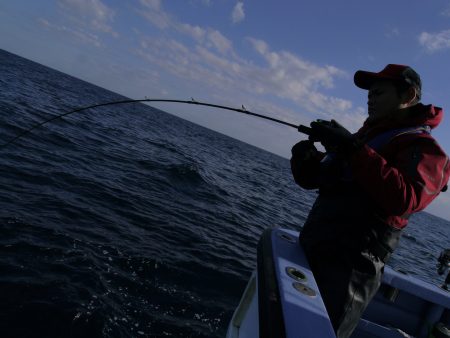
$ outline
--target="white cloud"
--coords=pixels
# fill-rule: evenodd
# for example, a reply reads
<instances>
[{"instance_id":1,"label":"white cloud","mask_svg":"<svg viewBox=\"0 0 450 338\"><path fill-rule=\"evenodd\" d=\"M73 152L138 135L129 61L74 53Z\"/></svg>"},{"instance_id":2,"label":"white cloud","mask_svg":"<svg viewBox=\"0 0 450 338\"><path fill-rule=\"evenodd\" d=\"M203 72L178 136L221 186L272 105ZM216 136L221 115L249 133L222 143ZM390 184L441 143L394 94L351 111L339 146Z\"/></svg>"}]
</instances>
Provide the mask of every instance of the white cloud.
<instances>
[{"instance_id":1,"label":"white cloud","mask_svg":"<svg viewBox=\"0 0 450 338\"><path fill-rule=\"evenodd\" d=\"M38 23L45 27L50 28L52 26L49 22L49 21L43 18L39 18L38 21Z\"/></svg>"},{"instance_id":2,"label":"white cloud","mask_svg":"<svg viewBox=\"0 0 450 338\"><path fill-rule=\"evenodd\" d=\"M62 11L62 22L51 22L43 18L38 18L38 23L45 28L58 32L78 41L85 44L89 44L96 47L100 47L104 46L101 38L99 34L104 33L108 33L115 37L119 36L113 29L111 25L114 20L115 12L104 4L99 0L58 0L58 4Z\"/></svg>"},{"instance_id":3,"label":"white cloud","mask_svg":"<svg viewBox=\"0 0 450 338\"><path fill-rule=\"evenodd\" d=\"M234 54L230 55L224 52L231 49L231 43L218 32L210 30L207 35L208 42L192 47L175 40L162 38L156 39L146 38L138 54L160 69L164 69L176 77L192 83L196 82L201 87L212 91L228 92L230 97L238 95L249 97L258 97L265 100L270 97L285 100L295 104L300 111L324 118L335 118L353 130L359 127L364 118L363 109L354 108L349 100L327 95L323 92L335 86L335 79L349 77L346 73L334 66L320 66L304 60L286 51L273 52L265 41L249 38L248 40L265 61L264 65L257 65ZM207 48L209 38L216 42L217 46L213 49Z\"/></svg>"},{"instance_id":4,"label":"white cloud","mask_svg":"<svg viewBox=\"0 0 450 338\"><path fill-rule=\"evenodd\" d=\"M163 9L159 0L140 0L145 9L141 14L146 18L154 25L160 29L173 30L182 34L190 37L198 43L206 45L208 48L212 48L218 51L222 54L225 54L232 51L232 42L217 30L210 28L203 28L199 26L177 21L176 18L172 17Z\"/></svg>"},{"instance_id":5,"label":"white cloud","mask_svg":"<svg viewBox=\"0 0 450 338\"><path fill-rule=\"evenodd\" d=\"M38 23L48 29L62 33L65 35L69 35L82 43L92 45L96 47L101 47L103 45L98 35L94 34L83 29L74 28L63 25L58 25L50 23L49 21L43 18L38 18Z\"/></svg>"},{"instance_id":6,"label":"white cloud","mask_svg":"<svg viewBox=\"0 0 450 338\"><path fill-rule=\"evenodd\" d=\"M171 26L171 22L170 17L169 17L163 13L148 11L145 12L141 14L155 26L159 28L160 29L165 29L170 27Z\"/></svg>"},{"instance_id":7,"label":"white cloud","mask_svg":"<svg viewBox=\"0 0 450 338\"><path fill-rule=\"evenodd\" d=\"M87 17L93 17L100 21L106 21L110 19L114 16L114 12L105 5L99 0L58 0L58 3L62 6L67 8L74 12L76 12L80 15Z\"/></svg>"},{"instance_id":8,"label":"white cloud","mask_svg":"<svg viewBox=\"0 0 450 338\"><path fill-rule=\"evenodd\" d=\"M148 21L161 30L173 27L173 21L169 14L163 10L160 0L139 0L144 9L140 14L144 16Z\"/></svg>"},{"instance_id":9,"label":"white cloud","mask_svg":"<svg viewBox=\"0 0 450 338\"><path fill-rule=\"evenodd\" d=\"M440 13L444 16L450 17L450 5L448 5L447 8L446 8Z\"/></svg>"},{"instance_id":10,"label":"white cloud","mask_svg":"<svg viewBox=\"0 0 450 338\"><path fill-rule=\"evenodd\" d=\"M396 38L400 36L400 30L398 28L394 27L389 27L388 29L387 27L387 32L385 34L386 37L389 38Z\"/></svg>"},{"instance_id":11,"label":"white cloud","mask_svg":"<svg viewBox=\"0 0 450 338\"><path fill-rule=\"evenodd\" d=\"M231 50L232 48L232 44L230 40L228 39L218 31L216 30L209 30L208 35L208 40L211 45L217 50L221 53L224 54Z\"/></svg>"},{"instance_id":12,"label":"white cloud","mask_svg":"<svg viewBox=\"0 0 450 338\"><path fill-rule=\"evenodd\" d=\"M419 35L419 42L427 51L431 53L439 51L445 49L450 48L450 30L445 30L437 33L433 33L423 32Z\"/></svg>"},{"instance_id":13,"label":"white cloud","mask_svg":"<svg viewBox=\"0 0 450 338\"><path fill-rule=\"evenodd\" d=\"M202 27L181 22L164 11L159 0L141 0L146 17L154 24L170 33L178 33L192 38L197 44L191 45L186 42L182 42L176 34L170 34L159 38L141 37L142 41L138 54L159 70L164 70L182 82L196 83L195 90L225 93L230 97L251 97L268 102L269 98L287 101L303 113L327 119L335 118L347 127L353 130L360 126L364 118L364 109L353 107L351 101L327 94L327 91L334 88L337 78L350 78L347 73L333 66L325 65L321 66L305 60L287 51L273 51L265 41L252 38L246 39L262 59L263 64L257 64L252 60L243 58L234 51L232 41L217 30L209 27ZM161 22L156 22L153 15L166 19Z\"/></svg>"},{"instance_id":14,"label":"white cloud","mask_svg":"<svg viewBox=\"0 0 450 338\"><path fill-rule=\"evenodd\" d=\"M140 0L141 4L148 8L156 11L160 11L161 9L161 1L159 0Z\"/></svg>"},{"instance_id":15,"label":"white cloud","mask_svg":"<svg viewBox=\"0 0 450 338\"><path fill-rule=\"evenodd\" d=\"M64 11L66 15L76 22L77 26L84 29L87 28L98 32L109 33L115 37L119 36L113 29L111 25L114 20L115 12L99 0L58 0L59 5Z\"/></svg>"},{"instance_id":16,"label":"white cloud","mask_svg":"<svg viewBox=\"0 0 450 338\"><path fill-rule=\"evenodd\" d=\"M189 36L198 42L199 42L203 41L206 34L206 30L198 26L193 26L189 24L178 24L178 29L180 32Z\"/></svg>"},{"instance_id":17,"label":"white cloud","mask_svg":"<svg viewBox=\"0 0 450 338\"><path fill-rule=\"evenodd\" d=\"M238 23L244 20L245 17L244 6L243 2L239 2L234 6L231 17L233 23Z\"/></svg>"},{"instance_id":18,"label":"white cloud","mask_svg":"<svg viewBox=\"0 0 450 338\"><path fill-rule=\"evenodd\" d=\"M250 41L256 51L263 55L268 51L268 46L266 42L264 41L251 38L247 39Z\"/></svg>"},{"instance_id":19,"label":"white cloud","mask_svg":"<svg viewBox=\"0 0 450 338\"><path fill-rule=\"evenodd\" d=\"M268 78L279 87L283 88L283 92L294 100L300 93L308 93L321 87L326 88L334 88L334 77L345 77L346 73L332 66L319 66L307 61L303 60L289 52L285 51L275 52L270 51L269 47L266 42L251 38L247 38L254 48L266 61L268 66Z\"/></svg>"},{"instance_id":20,"label":"white cloud","mask_svg":"<svg viewBox=\"0 0 450 338\"><path fill-rule=\"evenodd\" d=\"M364 114L362 109L354 109L351 101L331 96L324 94L324 90L333 88L335 84L335 79L349 77L345 72L333 66L320 66L304 60L286 51L272 52L265 41L248 38L255 50L265 59L267 66L252 71L255 81L264 84L257 87L260 94L269 94L295 102L298 106L303 108L316 115L319 114L327 118L335 118L351 129L356 129L364 119Z\"/></svg>"}]
</instances>

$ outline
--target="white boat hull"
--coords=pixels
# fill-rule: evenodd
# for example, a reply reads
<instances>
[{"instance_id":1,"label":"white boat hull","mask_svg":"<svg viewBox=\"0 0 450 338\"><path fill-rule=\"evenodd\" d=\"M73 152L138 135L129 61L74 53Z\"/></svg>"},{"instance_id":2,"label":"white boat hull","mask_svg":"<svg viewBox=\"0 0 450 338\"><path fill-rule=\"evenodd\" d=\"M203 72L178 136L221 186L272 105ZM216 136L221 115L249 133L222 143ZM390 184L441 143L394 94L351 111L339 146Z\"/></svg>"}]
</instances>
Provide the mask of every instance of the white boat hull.
<instances>
[{"instance_id":1,"label":"white boat hull","mask_svg":"<svg viewBox=\"0 0 450 338\"><path fill-rule=\"evenodd\" d=\"M335 336L315 280L298 240L298 232L285 229L268 229L262 236L258 246L258 267L252 275L239 304L228 327L227 338L283 337L310 338L330 338ZM384 338L407 337L428 338L431 330L439 323L443 323L444 331L450 324L450 293L438 287L392 269L386 265L381 287L364 314L351 338ZM448 337L443 333L443 337Z\"/></svg>"}]
</instances>

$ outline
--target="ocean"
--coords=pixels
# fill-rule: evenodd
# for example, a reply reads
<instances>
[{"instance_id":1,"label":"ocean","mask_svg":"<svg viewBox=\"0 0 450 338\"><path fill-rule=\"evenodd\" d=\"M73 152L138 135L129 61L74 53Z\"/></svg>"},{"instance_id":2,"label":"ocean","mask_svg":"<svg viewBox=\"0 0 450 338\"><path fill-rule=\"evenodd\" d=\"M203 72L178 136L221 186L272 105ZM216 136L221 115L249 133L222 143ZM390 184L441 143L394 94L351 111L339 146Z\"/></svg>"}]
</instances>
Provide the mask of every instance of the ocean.
<instances>
[{"instance_id":1,"label":"ocean","mask_svg":"<svg viewBox=\"0 0 450 338\"><path fill-rule=\"evenodd\" d=\"M224 337L229 321L255 265L256 244L264 228L278 226L296 230L300 229L316 196L315 192L301 190L293 181L288 160L144 104L135 103L90 109L42 126L0 151L0 337ZM120 95L0 49L0 144L4 144L22 131L48 118L83 106L126 99ZM450 222L421 211L413 217L389 265L436 284L441 284L444 278L436 274L436 260L440 252L449 245Z\"/></svg>"}]
</instances>

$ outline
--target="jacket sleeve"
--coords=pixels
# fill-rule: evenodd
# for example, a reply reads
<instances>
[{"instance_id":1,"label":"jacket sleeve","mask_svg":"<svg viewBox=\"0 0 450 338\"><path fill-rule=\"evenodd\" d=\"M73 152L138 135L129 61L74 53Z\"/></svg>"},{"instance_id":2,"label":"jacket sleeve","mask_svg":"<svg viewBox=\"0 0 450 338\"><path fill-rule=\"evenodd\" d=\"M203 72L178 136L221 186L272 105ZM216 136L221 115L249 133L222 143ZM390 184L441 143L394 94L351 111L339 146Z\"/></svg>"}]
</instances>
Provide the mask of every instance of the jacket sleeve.
<instances>
[{"instance_id":1,"label":"jacket sleeve","mask_svg":"<svg viewBox=\"0 0 450 338\"><path fill-rule=\"evenodd\" d=\"M304 142L301 142L294 146L292 152L292 157L290 161L292 174L296 183L301 187L305 189L315 189L319 188L319 182L320 160L324 157L324 153L316 150L315 148L308 156L305 156L305 151L299 147Z\"/></svg>"},{"instance_id":2,"label":"jacket sleeve","mask_svg":"<svg viewBox=\"0 0 450 338\"><path fill-rule=\"evenodd\" d=\"M406 217L415 212L422 210L438 195L449 180L450 168L448 157L432 137L416 137L407 141L397 142L390 146L395 148L395 155L391 156L389 162L370 147L366 145L352 156L351 163L354 178L358 184L370 195L377 206L386 216L395 216Z\"/></svg>"}]
</instances>

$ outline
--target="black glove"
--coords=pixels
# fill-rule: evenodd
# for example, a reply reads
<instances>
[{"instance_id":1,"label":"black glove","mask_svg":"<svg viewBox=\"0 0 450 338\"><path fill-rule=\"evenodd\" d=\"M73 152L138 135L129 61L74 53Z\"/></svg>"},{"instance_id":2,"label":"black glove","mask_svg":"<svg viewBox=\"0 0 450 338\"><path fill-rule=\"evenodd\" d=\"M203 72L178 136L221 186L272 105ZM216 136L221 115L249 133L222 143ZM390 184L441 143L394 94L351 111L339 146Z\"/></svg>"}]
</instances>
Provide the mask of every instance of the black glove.
<instances>
[{"instance_id":1,"label":"black glove","mask_svg":"<svg viewBox=\"0 0 450 338\"><path fill-rule=\"evenodd\" d=\"M334 120L329 121L317 120L310 124L312 132L308 140L315 142L320 142L325 148L329 152L338 152L349 153L355 150L359 147L359 143L356 140L355 136L342 126Z\"/></svg>"},{"instance_id":2,"label":"black glove","mask_svg":"<svg viewBox=\"0 0 450 338\"><path fill-rule=\"evenodd\" d=\"M303 161L307 161L309 160L317 157L318 151L311 140L303 140L294 145L291 150L292 155L292 159L297 160Z\"/></svg>"},{"instance_id":3,"label":"black glove","mask_svg":"<svg viewBox=\"0 0 450 338\"><path fill-rule=\"evenodd\" d=\"M318 177L321 155L321 153L317 150L312 141L305 140L299 142L291 148L292 156L290 161L291 169L295 182L303 188L308 189L315 189L319 187Z\"/></svg>"}]
</instances>

